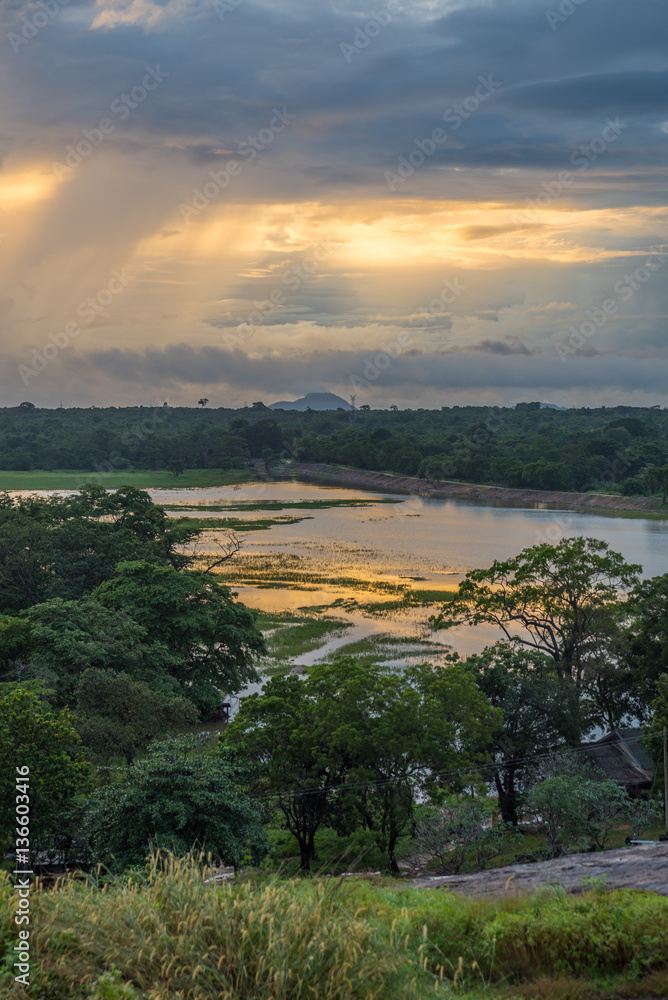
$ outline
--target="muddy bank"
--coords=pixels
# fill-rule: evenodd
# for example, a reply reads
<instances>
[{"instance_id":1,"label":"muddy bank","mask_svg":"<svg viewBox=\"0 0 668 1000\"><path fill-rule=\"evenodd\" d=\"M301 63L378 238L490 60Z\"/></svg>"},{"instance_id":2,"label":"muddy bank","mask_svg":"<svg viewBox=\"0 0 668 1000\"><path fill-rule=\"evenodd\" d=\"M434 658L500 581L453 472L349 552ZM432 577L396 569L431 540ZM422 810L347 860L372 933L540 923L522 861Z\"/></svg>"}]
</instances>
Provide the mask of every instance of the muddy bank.
<instances>
[{"instance_id":1,"label":"muddy bank","mask_svg":"<svg viewBox=\"0 0 668 1000\"><path fill-rule=\"evenodd\" d=\"M579 854L544 862L511 865L470 875L437 877L416 880L411 884L421 888L440 888L468 895L506 894L532 891L542 886L559 883L567 892L577 892L583 889L583 879L605 879L605 887L612 889L628 888L649 891L668 896L668 843L657 843L648 845L628 846L620 849L593 853Z\"/></svg>"},{"instance_id":2,"label":"muddy bank","mask_svg":"<svg viewBox=\"0 0 668 1000\"><path fill-rule=\"evenodd\" d=\"M624 497L616 495L516 489L447 481L433 481L314 463L300 463L290 467L292 471L301 476L391 493L406 493L437 497L465 498L485 503L509 504L545 508L568 508L647 512L658 511L668 512L655 497Z\"/></svg>"}]
</instances>

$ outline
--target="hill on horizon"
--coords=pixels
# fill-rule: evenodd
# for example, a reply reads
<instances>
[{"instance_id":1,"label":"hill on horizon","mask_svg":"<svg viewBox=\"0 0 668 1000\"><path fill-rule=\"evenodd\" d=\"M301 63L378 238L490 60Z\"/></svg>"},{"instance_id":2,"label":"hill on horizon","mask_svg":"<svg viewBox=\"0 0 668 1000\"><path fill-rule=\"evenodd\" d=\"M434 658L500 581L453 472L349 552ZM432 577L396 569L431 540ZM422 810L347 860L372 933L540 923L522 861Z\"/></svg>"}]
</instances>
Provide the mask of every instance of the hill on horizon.
<instances>
[{"instance_id":1,"label":"hill on horizon","mask_svg":"<svg viewBox=\"0 0 668 1000\"><path fill-rule=\"evenodd\" d=\"M293 401L278 401L270 404L269 409L276 409L305 411L309 408L317 411L342 409L351 410L352 408L351 404L336 394L327 392L313 392Z\"/></svg>"}]
</instances>

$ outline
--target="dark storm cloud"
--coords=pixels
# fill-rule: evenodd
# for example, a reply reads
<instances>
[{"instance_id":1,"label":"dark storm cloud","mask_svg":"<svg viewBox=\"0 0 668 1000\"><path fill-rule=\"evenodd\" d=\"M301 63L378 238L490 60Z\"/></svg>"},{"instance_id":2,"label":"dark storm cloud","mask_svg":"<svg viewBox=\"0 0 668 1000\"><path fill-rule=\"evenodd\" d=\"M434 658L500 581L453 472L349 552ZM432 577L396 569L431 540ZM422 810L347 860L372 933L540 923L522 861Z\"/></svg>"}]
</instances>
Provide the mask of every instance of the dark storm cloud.
<instances>
[{"instance_id":1,"label":"dark storm cloud","mask_svg":"<svg viewBox=\"0 0 668 1000\"><path fill-rule=\"evenodd\" d=\"M628 391L639 389L663 393L668 375L668 358L636 358L617 355L595 356L575 352L564 363L555 358L511 354L436 353L414 350L394 358L390 365L373 378L369 384L400 389L455 388L541 388L564 389L581 386L595 389L613 386ZM331 388L348 383L353 376L364 381L379 352L329 350L279 356L272 354L252 358L240 351L227 351L214 347L195 348L182 344L160 349L148 349L143 352L111 350L92 353L78 362L106 375L147 386L190 383L204 385L224 384L242 389L255 387L266 391L301 392L303 387L317 383Z\"/></svg>"},{"instance_id":2,"label":"dark storm cloud","mask_svg":"<svg viewBox=\"0 0 668 1000\"><path fill-rule=\"evenodd\" d=\"M65 9L26 46L5 61L3 93L12 94L14 140L33 146L93 125L117 96L135 84L145 65L160 64L170 77L127 121L115 142L134 136L146 145L162 144L169 156L186 147L191 157L205 162L264 126L274 104L286 105L300 116L282 150L297 158L297 172L317 186L379 183L369 166L386 165L441 123L442 114L473 93L480 75L496 79L502 86L455 130L423 168L426 173L440 166L561 166L567 151L597 134L606 116L627 115L640 119L607 156L604 169L621 168L656 162L666 136L648 120L668 114L665 57L668 23L663 5L653 0L586 0L560 28L551 32L543 5L531 0L498 2L452 11L436 22L415 17L408 6L346 64L341 49L369 19L342 6L303 3L262 5L246 0L221 22L209 2L193 5L147 33L141 24L82 31L97 11L85 5ZM20 24L19 14L5 12L6 31Z\"/></svg>"}]
</instances>

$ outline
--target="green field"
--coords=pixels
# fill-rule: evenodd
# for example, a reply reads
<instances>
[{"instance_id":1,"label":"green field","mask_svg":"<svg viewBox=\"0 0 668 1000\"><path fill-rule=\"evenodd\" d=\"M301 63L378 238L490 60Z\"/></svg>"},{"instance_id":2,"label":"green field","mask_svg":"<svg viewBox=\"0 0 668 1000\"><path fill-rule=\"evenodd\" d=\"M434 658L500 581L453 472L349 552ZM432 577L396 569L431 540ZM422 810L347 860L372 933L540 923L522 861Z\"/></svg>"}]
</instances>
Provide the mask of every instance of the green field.
<instances>
[{"instance_id":1,"label":"green field","mask_svg":"<svg viewBox=\"0 0 668 1000\"><path fill-rule=\"evenodd\" d=\"M40 490L75 490L89 483L99 484L108 489L115 489L124 486L132 486L142 489L159 488L166 489L200 488L233 485L254 481L257 477L252 469L228 470L201 469L185 471L176 478L171 471L142 471L103 473L80 471L28 471L24 472L0 471L0 491L13 490L27 491Z\"/></svg>"}]
</instances>

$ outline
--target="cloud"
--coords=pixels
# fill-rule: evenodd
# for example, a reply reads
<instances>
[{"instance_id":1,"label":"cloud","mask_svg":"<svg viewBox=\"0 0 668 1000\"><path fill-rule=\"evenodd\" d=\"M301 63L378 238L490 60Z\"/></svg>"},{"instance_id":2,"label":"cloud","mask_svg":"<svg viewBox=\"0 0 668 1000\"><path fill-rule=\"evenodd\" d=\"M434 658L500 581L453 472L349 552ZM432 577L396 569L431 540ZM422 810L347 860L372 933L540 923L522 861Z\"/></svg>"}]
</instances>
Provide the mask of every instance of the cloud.
<instances>
[{"instance_id":1,"label":"cloud","mask_svg":"<svg viewBox=\"0 0 668 1000\"><path fill-rule=\"evenodd\" d=\"M668 355L659 359L610 355L586 356L586 352L577 353L564 364L556 357L531 356L528 351L487 348L481 352L437 353L413 350L395 358L370 380L369 374L378 356L372 352L326 350L293 354L250 356L239 350L229 351L214 347L194 348L184 343L163 349L151 348L140 351L120 351L116 349L92 353L82 360L85 366L114 378L156 387L170 384L221 385L260 389L265 392L298 392L315 384L334 390L349 384L353 377L380 389L523 388L567 389L574 386L595 388L614 387L627 391L639 389L663 392L668 374Z\"/></svg>"},{"instance_id":2,"label":"cloud","mask_svg":"<svg viewBox=\"0 0 668 1000\"><path fill-rule=\"evenodd\" d=\"M653 386L663 365L668 290L662 277L651 280L597 337L592 357L551 369L545 357L570 323L579 325L666 232L665 149L668 19L657 0L587 0L554 32L546 19L549 0L422 0L403 7L346 62L342 52L380 6L344 0L242 0L220 18L209 0L72 0L29 39L20 34L41 7L32 1L7 3L0 14L3 30L23 40L0 65L5 121L0 146L1 243L4 362L0 380L14 392L16 365L75 315L79 302L104 287L113 268L127 267L137 278L86 334L86 341L39 376L40 393L49 402L85 394L111 403L138 384L201 385L203 358L220 380L229 366L231 385L270 385L273 369L286 392L304 393L324 365L332 387L423 313L415 355L400 358L385 377L408 393L455 385L473 399L539 378L592 400L602 393L640 391L640 374ZM272 312L253 337L253 357L219 351L220 339L268 298L287 269L325 237L335 248L329 260ZM537 206L576 152L600 136L607 116L627 120L629 126L542 208ZM184 220L178 206L191 203L210 174L232 159L243 164L233 183L196 216ZM115 127L58 181L52 166L92 135L106 117ZM140 102L132 99L149 67L160 66L167 78ZM261 144L276 107L296 115L287 128ZM447 279L467 286L461 297L433 308ZM391 192L384 177L401 159L415 165ZM475 104L477 81L491 76L500 83L488 100ZM437 127L448 133L432 153L419 157ZM260 144L254 159L241 153Z\"/></svg>"}]
</instances>

